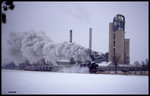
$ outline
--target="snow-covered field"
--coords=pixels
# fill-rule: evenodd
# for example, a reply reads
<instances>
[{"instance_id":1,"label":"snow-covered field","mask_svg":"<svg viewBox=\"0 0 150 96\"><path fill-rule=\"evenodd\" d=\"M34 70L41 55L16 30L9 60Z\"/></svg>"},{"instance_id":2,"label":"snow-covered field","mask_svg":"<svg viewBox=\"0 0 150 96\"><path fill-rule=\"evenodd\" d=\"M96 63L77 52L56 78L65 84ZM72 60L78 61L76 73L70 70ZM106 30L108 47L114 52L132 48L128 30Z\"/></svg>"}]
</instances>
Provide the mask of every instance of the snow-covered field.
<instances>
[{"instance_id":1,"label":"snow-covered field","mask_svg":"<svg viewBox=\"0 0 150 96\"><path fill-rule=\"evenodd\" d=\"M149 92L148 76L134 76L114 75L94 74L73 73L67 73L47 72L29 71L17 70L2 70L2 94L148 94Z\"/></svg>"}]
</instances>

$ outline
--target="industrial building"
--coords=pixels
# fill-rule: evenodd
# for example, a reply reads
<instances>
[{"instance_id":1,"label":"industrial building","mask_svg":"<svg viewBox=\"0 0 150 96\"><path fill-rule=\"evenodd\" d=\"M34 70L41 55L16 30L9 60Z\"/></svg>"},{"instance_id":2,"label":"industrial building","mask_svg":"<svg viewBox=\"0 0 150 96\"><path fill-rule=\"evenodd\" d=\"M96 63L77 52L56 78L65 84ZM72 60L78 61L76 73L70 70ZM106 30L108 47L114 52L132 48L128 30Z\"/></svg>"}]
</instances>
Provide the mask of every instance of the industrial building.
<instances>
[{"instance_id":1,"label":"industrial building","mask_svg":"<svg viewBox=\"0 0 150 96\"><path fill-rule=\"evenodd\" d=\"M118 64L121 65L129 65L130 63L130 59L129 50L130 52L129 45L130 39L126 39L125 36L125 17L123 15L119 14L117 14L114 18L112 23L109 24L109 53L104 54L100 54L97 52L92 50L92 28L89 28L89 48L90 54L89 54L93 62L90 63L100 63L106 61L108 62L109 61L113 62L115 60L113 59L118 59ZM57 66L49 66L54 64L51 64L51 62L44 62L44 60L38 63L42 65L38 66L34 66L37 68L28 67L25 67L25 70L27 70L31 68L32 70L34 69L38 70L56 71L62 68L63 67L68 67L73 65L77 63L78 64L81 66L83 65L90 64L86 62L80 62L73 59L75 58L70 58L70 60L58 60L55 62L59 65ZM69 42L72 43L73 33L71 29L70 31ZM113 67L107 66L105 66L105 67L113 69L114 65ZM103 69L103 67L99 67L102 69Z\"/></svg>"},{"instance_id":2,"label":"industrial building","mask_svg":"<svg viewBox=\"0 0 150 96\"><path fill-rule=\"evenodd\" d=\"M119 14L118 14L114 17L113 22L109 23L109 61L114 62L114 60L119 60L117 61L118 63L119 64L130 64L130 39L126 39L125 36L125 17L123 15Z\"/></svg>"}]
</instances>

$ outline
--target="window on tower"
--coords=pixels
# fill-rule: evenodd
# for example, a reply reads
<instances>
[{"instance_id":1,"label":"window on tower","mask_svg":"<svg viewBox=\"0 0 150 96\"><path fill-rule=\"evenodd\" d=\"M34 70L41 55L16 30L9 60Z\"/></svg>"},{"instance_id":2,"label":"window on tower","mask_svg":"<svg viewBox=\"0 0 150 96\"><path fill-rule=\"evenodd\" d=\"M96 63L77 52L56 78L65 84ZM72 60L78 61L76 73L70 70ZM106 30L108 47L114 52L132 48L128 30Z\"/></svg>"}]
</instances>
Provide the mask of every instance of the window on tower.
<instances>
[{"instance_id":1,"label":"window on tower","mask_svg":"<svg viewBox=\"0 0 150 96\"><path fill-rule=\"evenodd\" d=\"M115 48L113 48L113 56L115 56Z\"/></svg>"},{"instance_id":2,"label":"window on tower","mask_svg":"<svg viewBox=\"0 0 150 96\"><path fill-rule=\"evenodd\" d=\"M114 41L116 38L116 34L114 32L113 37Z\"/></svg>"},{"instance_id":3,"label":"window on tower","mask_svg":"<svg viewBox=\"0 0 150 96\"><path fill-rule=\"evenodd\" d=\"M113 45L115 48L115 41L114 39Z\"/></svg>"}]
</instances>

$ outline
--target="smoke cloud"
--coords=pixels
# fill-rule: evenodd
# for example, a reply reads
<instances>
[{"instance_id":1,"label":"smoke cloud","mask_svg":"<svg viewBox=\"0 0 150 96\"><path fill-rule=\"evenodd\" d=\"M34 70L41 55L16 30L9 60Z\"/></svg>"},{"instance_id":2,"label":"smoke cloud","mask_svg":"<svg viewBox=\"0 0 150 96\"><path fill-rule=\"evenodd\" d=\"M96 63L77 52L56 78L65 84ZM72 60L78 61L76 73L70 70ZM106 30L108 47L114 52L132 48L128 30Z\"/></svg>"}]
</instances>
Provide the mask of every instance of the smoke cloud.
<instances>
[{"instance_id":1,"label":"smoke cloud","mask_svg":"<svg viewBox=\"0 0 150 96\"><path fill-rule=\"evenodd\" d=\"M9 50L8 50L10 55L13 59L16 64L23 63L26 61L30 61L28 62L32 64L35 63L36 63L42 60L43 60L46 62L50 62L54 65L57 65L56 61L58 60L65 59L69 59L73 57L76 60L86 61L87 60L91 60L91 58L89 56L89 51L88 49L81 46L75 43L66 42L58 43L54 43L50 38L46 36L44 32L40 32L30 31L31 32L18 33L12 32L10 33L10 37L8 41L9 46Z\"/></svg>"}]
</instances>

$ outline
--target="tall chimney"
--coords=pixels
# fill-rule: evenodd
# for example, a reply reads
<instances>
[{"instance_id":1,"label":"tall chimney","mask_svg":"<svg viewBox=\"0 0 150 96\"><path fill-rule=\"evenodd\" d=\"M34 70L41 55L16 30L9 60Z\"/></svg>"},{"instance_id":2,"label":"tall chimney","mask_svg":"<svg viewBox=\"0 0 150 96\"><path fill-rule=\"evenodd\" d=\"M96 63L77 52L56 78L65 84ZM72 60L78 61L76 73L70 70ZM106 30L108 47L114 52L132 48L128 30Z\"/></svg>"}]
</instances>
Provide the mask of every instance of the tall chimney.
<instances>
[{"instance_id":1,"label":"tall chimney","mask_svg":"<svg viewBox=\"0 0 150 96\"><path fill-rule=\"evenodd\" d=\"M89 28L89 49L92 49L92 28Z\"/></svg>"},{"instance_id":2,"label":"tall chimney","mask_svg":"<svg viewBox=\"0 0 150 96\"><path fill-rule=\"evenodd\" d=\"M70 43L72 43L72 30L70 30Z\"/></svg>"}]
</instances>

